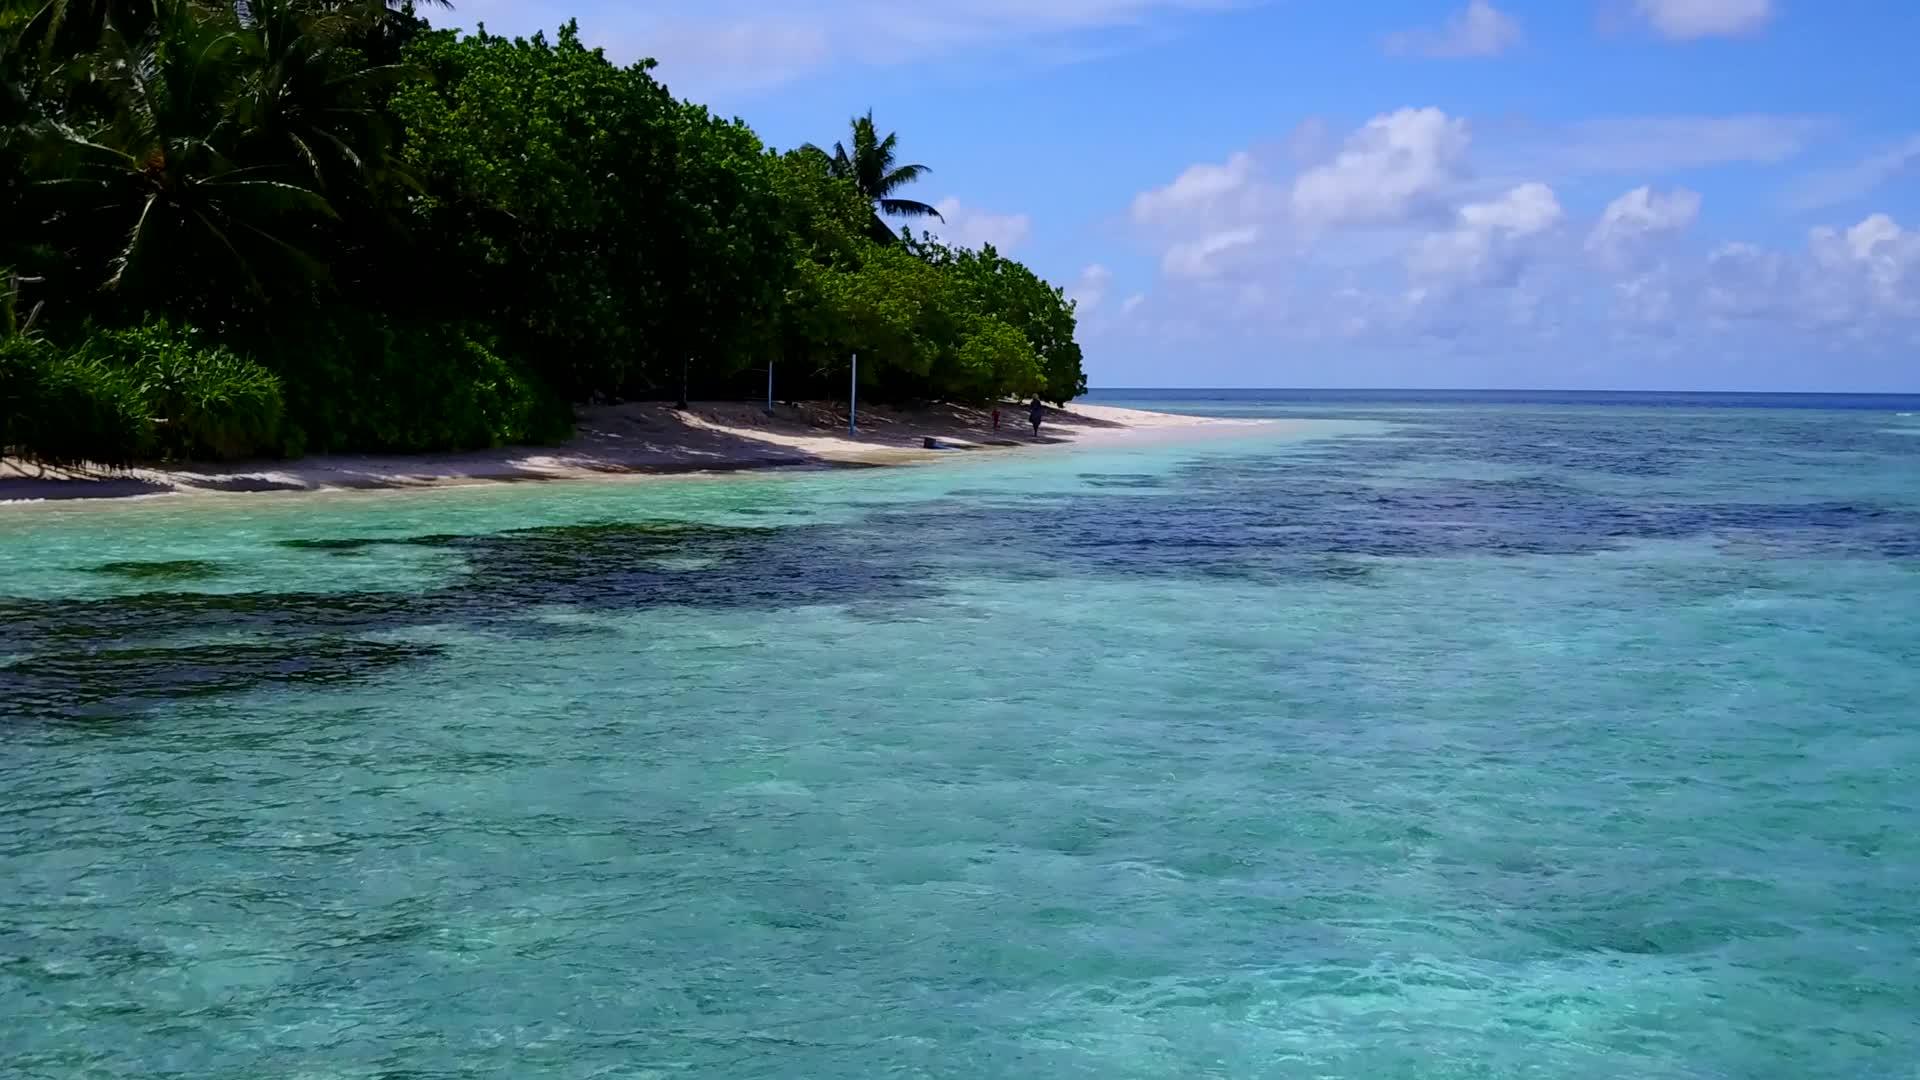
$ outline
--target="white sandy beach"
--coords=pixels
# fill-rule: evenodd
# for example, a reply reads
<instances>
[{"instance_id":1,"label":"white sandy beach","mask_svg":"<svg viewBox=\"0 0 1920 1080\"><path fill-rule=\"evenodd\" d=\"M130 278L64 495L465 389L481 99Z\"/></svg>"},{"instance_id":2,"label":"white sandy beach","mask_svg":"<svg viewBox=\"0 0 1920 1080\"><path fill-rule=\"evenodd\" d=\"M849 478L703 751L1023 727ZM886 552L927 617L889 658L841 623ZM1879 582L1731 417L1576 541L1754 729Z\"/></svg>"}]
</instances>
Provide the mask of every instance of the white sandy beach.
<instances>
[{"instance_id":1,"label":"white sandy beach","mask_svg":"<svg viewBox=\"0 0 1920 1080\"><path fill-rule=\"evenodd\" d=\"M859 432L847 433L845 405L782 405L769 417L758 403L697 403L684 411L660 403L632 403L583 409L576 437L564 445L422 455L318 455L300 459L121 470L46 468L9 459L0 461L0 501L99 498L239 492L411 488L482 482L580 478L618 474L667 474L786 467L900 464L935 459L955 452L1074 445L1228 433L1271 421L1221 420L1094 405L1050 409L1038 440L1031 436L1023 406L1003 408L1001 429L994 430L989 410L953 406L907 411L878 406L859 410ZM948 449L926 449L925 439L935 438Z\"/></svg>"}]
</instances>

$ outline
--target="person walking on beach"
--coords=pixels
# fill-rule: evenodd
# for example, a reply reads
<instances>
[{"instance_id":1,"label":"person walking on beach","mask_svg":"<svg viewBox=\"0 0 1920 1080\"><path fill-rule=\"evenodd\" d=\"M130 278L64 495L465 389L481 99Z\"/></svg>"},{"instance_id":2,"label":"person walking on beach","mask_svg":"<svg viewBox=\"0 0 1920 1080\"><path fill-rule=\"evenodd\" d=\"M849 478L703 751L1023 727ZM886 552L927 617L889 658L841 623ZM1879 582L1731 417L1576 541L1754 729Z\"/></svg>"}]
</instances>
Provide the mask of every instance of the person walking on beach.
<instances>
[{"instance_id":1,"label":"person walking on beach","mask_svg":"<svg viewBox=\"0 0 1920 1080\"><path fill-rule=\"evenodd\" d=\"M998 431L1001 426L1001 410L1000 406L996 404L992 410L991 417L993 430Z\"/></svg>"},{"instance_id":2,"label":"person walking on beach","mask_svg":"<svg viewBox=\"0 0 1920 1080\"><path fill-rule=\"evenodd\" d=\"M1029 407L1029 417L1034 437L1038 437L1042 421L1046 410L1040 399L1036 394Z\"/></svg>"}]
</instances>

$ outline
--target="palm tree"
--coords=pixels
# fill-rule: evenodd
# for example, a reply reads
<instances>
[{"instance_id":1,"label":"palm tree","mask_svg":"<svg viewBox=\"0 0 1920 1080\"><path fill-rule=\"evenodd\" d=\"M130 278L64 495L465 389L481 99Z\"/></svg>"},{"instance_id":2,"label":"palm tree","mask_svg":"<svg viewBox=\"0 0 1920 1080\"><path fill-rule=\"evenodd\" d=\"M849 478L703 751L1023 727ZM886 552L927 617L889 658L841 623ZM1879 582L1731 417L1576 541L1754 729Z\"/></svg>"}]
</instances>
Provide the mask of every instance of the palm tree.
<instances>
[{"instance_id":1,"label":"palm tree","mask_svg":"<svg viewBox=\"0 0 1920 1080\"><path fill-rule=\"evenodd\" d=\"M200 17L191 0L162 0L154 29L133 41L109 27L95 60L94 77L113 104L111 119L82 127L57 122L50 125L54 150L66 163L59 176L41 183L66 194L64 217L74 224L125 230L116 241L107 287L170 290L210 283L193 279L203 274L238 282L248 293L264 293L260 272L269 263L294 279L318 278L325 272L303 245L312 223L335 216L329 201L310 187L281 178L289 174L272 164L242 164L231 157L232 110L243 35L231 21Z\"/></svg>"},{"instance_id":2,"label":"palm tree","mask_svg":"<svg viewBox=\"0 0 1920 1080\"><path fill-rule=\"evenodd\" d=\"M870 108L866 115L851 119L852 151L844 143L836 142L828 165L830 176L852 181L861 193L874 203L875 211L870 228L876 238L889 242L899 239L881 215L944 219L933 206L914 200L894 197L893 192L930 172L926 166L918 164L896 165L897 132L879 138ZM818 149L807 143L806 149Z\"/></svg>"},{"instance_id":3,"label":"palm tree","mask_svg":"<svg viewBox=\"0 0 1920 1080\"><path fill-rule=\"evenodd\" d=\"M37 45L43 55L60 61L95 48L110 29L128 36L139 36L157 19L159 5L152 0L0 0L6 9L0 23L17 27L20 45Z\"/></svg>"},{"instance_id":4,"label":"palm tree","mask_svg":"<svg viewBox=\"0 0 1920 1080\"><path fill-rule=\"evenodd\" d=\"M392 135L383 122L379 102L386 90L417 73L405 64L368 64L357 47L357 41L399 15L383 5L337 6L305 0L249 0L239 15L242 58L231 111L238 125L237 156L255 164L284 163L287 179L338 199L346 188L368 188L391 169Z\"/></svg>"}]
</instances>

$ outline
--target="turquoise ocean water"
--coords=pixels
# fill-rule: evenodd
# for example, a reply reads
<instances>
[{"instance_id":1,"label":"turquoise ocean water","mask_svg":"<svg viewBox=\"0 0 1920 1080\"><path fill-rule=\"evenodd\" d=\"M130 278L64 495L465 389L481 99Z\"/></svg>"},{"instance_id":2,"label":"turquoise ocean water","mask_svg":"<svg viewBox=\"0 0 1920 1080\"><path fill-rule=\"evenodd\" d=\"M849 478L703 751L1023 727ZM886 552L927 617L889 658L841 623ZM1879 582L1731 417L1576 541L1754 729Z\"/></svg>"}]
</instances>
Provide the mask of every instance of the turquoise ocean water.
<instances>
[{"instance_id":1,"label":"turquoise ocean water","mask_svg":"<svg viewBox=\"0 0 1920 1080\"><path fill-rule=\"evenodd\" d=\"M0 1075L8 1077L1318 1077L1920 1077L1920 415L1920 398L1167 393L1113 399L1221 415L1315 417L1315 429L1114 448L966 456L933 467L0 509Z\"/></svg>"}]
</instances>

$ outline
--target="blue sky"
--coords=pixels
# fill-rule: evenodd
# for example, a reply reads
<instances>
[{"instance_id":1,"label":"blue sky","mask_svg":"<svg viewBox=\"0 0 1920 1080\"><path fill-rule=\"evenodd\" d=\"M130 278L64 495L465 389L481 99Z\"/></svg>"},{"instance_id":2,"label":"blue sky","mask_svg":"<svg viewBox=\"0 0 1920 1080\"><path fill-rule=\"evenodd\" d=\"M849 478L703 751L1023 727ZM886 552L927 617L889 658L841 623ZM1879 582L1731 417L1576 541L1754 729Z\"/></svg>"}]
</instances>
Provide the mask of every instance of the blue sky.
<instances>
[{"instance_id":1,"label":"blue sky","mask_svg":"<svg viewBox=\"0 0 1920 1080\"><path fill-rule=\"evenodd\" d=\"M1903 0L929 0L920 5L842 0L467 1L436 21L522 34L578 16L584 37L623 61L653 55L674 92L744 118L773 146L832 141L865 108L933 173L911 194L947 209L946 239L996 243L1078 297L1089 373L1095 386L1389 386L1920 391L1920 115L1913 86L1920 3Z\"/></svg>"}]
</instances>

